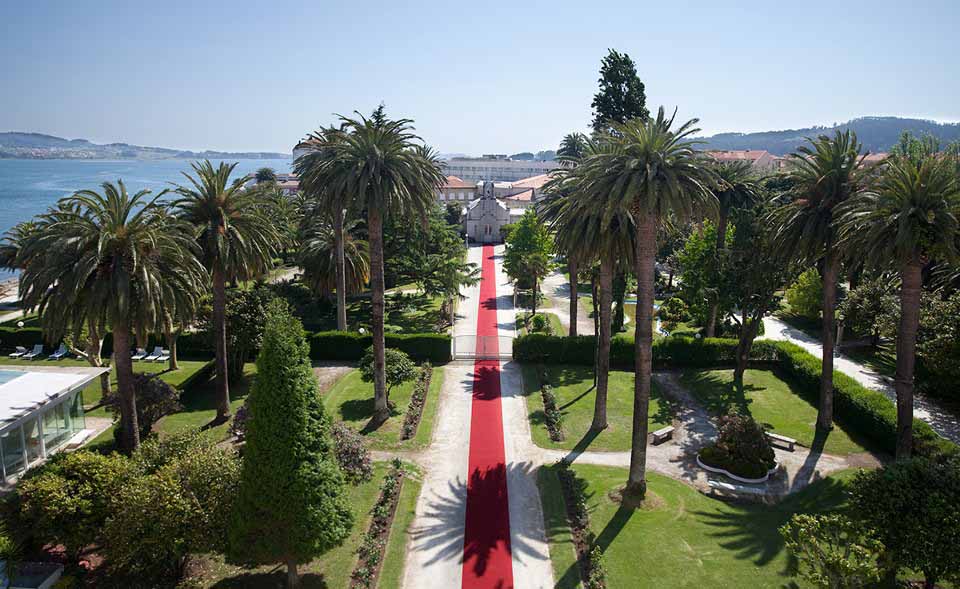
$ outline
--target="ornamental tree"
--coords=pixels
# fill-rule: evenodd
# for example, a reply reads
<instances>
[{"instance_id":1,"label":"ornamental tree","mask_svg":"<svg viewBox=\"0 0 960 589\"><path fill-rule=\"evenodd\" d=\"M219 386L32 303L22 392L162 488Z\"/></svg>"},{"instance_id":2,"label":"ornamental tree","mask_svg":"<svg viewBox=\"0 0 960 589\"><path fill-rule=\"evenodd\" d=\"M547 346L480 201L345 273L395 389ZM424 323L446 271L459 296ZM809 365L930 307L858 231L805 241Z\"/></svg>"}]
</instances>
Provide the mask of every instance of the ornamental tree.
<instances>
[{"instance_id":1,"label":"ornamental tree","mask_svg":"<svg viewBox=\"0 0 960 589\"><path fill-rule=\"evenodd\" d=\"M859 526L845 516L833 514L829 515L797 514L786 524L779 529L786 546L796 558L796 573L803 579L815 586L825 589L857 589L871 585L879 580L878 555L883 549L883 544L871 537Z\"/></svg>"},{"instance_id":2,"label":"ornamental tree","mask_svg":"<svg viewBox=\"0 0 960 589\"><path fill-rule=\"evenodd\" d=\"M823 284L819 274L815 268L810 268L799 275L795 282L786 290L786 299L792 313L810 319L816 319L820 317L822 306L822 300Z\"/></svg>"},{"instance_id":3,"label":"ornamental tree","mask_svg":"<svg viewBox=\"0 0 960 589\"><path fill-rule=\"evenodd\" d=\"M393 387L401 384L414 378L416 374L416 365L405 352L392 348L386 348L385 353L385 368L386 372L387 396L389 403L389 394ZM364 382L374 382L374 359L373 346L367 348L360 362L361 377Z\"/></svg>"},{"instance_id":4,"label":"ornamental tree","mask_svg":"<svg viewBox=\"0 0 960 589\"><path fill-rule=\"evenodd\" d=\"M645 105L646 100L644 83L638 77L635 64L628 54L611 49L603 59L600 67L599 90L592 100L593 117L592 126L596 134L612 132L612 123L623 123L635 117L645 121L649 116L649 112Z\"/></svg>"},{"instance_id":5,"label":"ornamental tree","mask_svg":"<svg viewBox=\"0 0 960 589\"><path fill-rule=\"evenodd\" d=\"M309 347L301 324L282 301L274 301L268 306L262 347L257 359L257 376L248 399L250 413L239 492L229 531L229 558L245 565L286 564L288 587L299 587L298 566L316 558L346 540L354 521L346 495L345 480L335 458L330 419L325 411L309 358Z\"/></svg>"},{"instance_id":6,"label":"ornamental tree","mask_svg":"<svg viewBox=\"0 0 960 589\"><path fill-rule=\"evenodd\" d=\"M546 226L542 223L534 209L527 209L516 224L512 226L505 241L504 269L508 276L519 284L532 284L532 315L536 315L536 306L539 282L551 271L551 260L553 253L553 241Z\"/></svg>"}]
</instances>

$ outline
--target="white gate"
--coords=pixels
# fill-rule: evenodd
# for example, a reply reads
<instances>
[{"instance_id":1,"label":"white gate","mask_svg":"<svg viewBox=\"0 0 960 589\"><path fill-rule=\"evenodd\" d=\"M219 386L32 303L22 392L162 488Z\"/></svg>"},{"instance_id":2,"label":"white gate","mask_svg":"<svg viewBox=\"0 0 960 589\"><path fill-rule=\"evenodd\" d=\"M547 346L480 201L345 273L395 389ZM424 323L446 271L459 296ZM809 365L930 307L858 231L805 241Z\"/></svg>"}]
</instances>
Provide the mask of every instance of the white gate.
<instances>
[{"instance_id":1,"label":"white gate","mask_svg":"<svg viewBox=\"0 0 960 589\"><path fill-rule=\"evenodd\" d=\"M501 336L459 335L452 338L452 354L454 359L512 359L513 337Z\"/></svg>"}]
</instances>

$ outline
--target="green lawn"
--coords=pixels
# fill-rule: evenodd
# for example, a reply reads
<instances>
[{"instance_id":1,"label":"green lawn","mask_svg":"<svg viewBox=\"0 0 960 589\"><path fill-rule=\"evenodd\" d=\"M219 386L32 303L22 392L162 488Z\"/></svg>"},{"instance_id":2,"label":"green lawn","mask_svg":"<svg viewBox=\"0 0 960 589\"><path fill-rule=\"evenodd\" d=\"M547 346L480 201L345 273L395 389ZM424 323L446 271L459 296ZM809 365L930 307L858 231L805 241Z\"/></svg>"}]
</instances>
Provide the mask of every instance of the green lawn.
<instances>
[{"instance_id":1,"label":"green lawn","mask_svg":"<svg viewBox=\"0 0 960 589\"><path fill-rule=\"evenodd\" d=\"M719 370L705 371L687 370L682 373L681 381L709 412L716 415L722 414L733 408L753 416L757 421L766 425L775 432L795 439L803 446L812 447L815 441L817 409L798 394L789 382L782 380L772 370L748 369L744 376L744 391L741 395L732 384L733 370ZM840 455L867 451L838 425L829 434L825 442L824 452Z\"/></svg>"},{"instance_id":2,"label":"green lawn","mask_svg":"<svg viewBox=\"0 0 960 589\"><path fill-rule=\"evenodd\" d=\"M557 399L557 404L563 416L562 423L565 439L559 442L551 442L544 424L544 415L539 390L540 384L535 367L526 364L523 368L524 388L528 408L533 440L539 447L570 450L617 451L628 451L631 443L634 374L626 371L610 371L607 410L609 427L597 435L588 433L592 421L595 399L592 367L552 365L546 368ZM669 403L662 398L654 381L652 389L649 424L651 431L670 424L673 419Z\"/></svg>"},{"instance_id":3,"label":"green lawn","mask_svg":"<svg viewBox=\"0 0 960 589\"><path fill-rule=\"evenodd\" d=\"M847 470L816 482L774 506L754 504L732 504L708 497L683 483L648 472L650 504L638 510L625 508L611 499L610 494L623 485L628 475L624 468L578 465L573 470L589 484L586 491L591 525L603 554L607 588L716 587L789 587L792 579L786 574L788 557L777 529L796 513L832 511L842 507L845 498L844 483L853 473ZM538 478L545 501L543 505L557 587L574 588L579 581L562 500L556 498L560 491L554 467L543 467Z\"/></svg>"},{"instance_id":4,"label":"green lawn","mask_svg":"<svg viewBox=\"0 0 960 589\"><path fill-rule=\"evenodd\" d=\"M350 576L357 562L356 550L369 524L371 510L379 495L379 488L389 467L389 463L375 463L374 475L371 481L349 489L351 504L355 518L355 523L349 536L342 545L329 551L311 563L301 566L301 587L305 589L338 588L350 586ZM286 567L266 566L251 569L245 569L225 563L221 556L207 556L203 572L192 580L194 586L218 589L256 589L285 587ZM408 481L404 483L404 494L406 494Z\"/></svg>"},{"instance_id":5,"label":"green lawn","mask_svg":"<svg viewBox=\"0 0 960 589\"><path fill-rule=\"evenodd\" d=\"M373 449L417 448L426 446L429 442L435 420L440 390L443 383L444 369L434 367L422 418L417 434L413 440L401 442L400 432L414 384L412 380L395 387L390 393L390 399L394 406L391 417L377 428L368 432L366 428L373 413L373 383L362 382L360 370L353 370L341 378L337 382L324 396L325 405L332 413L333 418L344 422L348 425L366 436Z\"/></svg>"},{"instance_id":6,"label":"green lawn","mask_svg":"<svg viewBox=\"0 0 960 589\"><path fill-rule=\"evenodd\" d=\"M436 332L440 321L440 309L443 297L430 297L417 293L393 293L385 296L385 325L394 332L409 333ZM370 330L372 305L370 295L350 298L347 302L347 316L350 329L355 331L361 327ZM305 326L312 331L336 330L336 308L331 305L326 311L305 321Z\"/></svg>"},{"instance_id":7,"label":"green lawn","mask_svg":"<svg viewBox=\"0 0 960 589\"><path fill-rule=\"evenodd\" d=\"M405 467L407 471L389 538L377 586L380 589L397 589L401 586L411 525L414 518L416 505L422 485L422 475L414 464L407 463Z\"/></svg>"},{"instance_id":8,"label":"green lawn","mask_svg":"<svg viewBox=\"0 0 960 589\"><path fill-rule=\"evenodd\" d=\"M199 429L211 423L216 418L215 374L211 372L207 378L193 383L181 397L182 411L162 418L156 427L162 433L173 433L189 429ZM243 404L256 376L256 365L252 362L244 364L244 377L230 382L230 404L232 414ZM205 431L219 440L227 438L228 423L222 423Z\"/></svg>"}]
</instances>

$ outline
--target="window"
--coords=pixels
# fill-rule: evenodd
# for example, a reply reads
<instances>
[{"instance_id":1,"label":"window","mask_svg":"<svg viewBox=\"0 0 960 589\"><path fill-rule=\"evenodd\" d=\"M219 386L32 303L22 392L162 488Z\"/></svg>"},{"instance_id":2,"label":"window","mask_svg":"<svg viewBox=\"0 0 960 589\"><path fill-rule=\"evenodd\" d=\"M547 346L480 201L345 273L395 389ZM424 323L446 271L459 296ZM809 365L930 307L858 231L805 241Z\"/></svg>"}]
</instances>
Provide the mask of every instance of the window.
<instances>
[{"instance_id":1,"label":"window","mask_svg":"<svg viewBox=\"0 0 960 589\"><path fill-rule=\"evenodd\" d=\"M85 419L83 405L83 400L82 391L78 391L69 402L68 416L71 430L74 434L86 428L85 427Z\"/></svg>"},{"instance_id":2,"label":"window","mask_svg":"<svg viewBox=\"0 0 960 589\"><path fill-rule=\"evenodd\" d=\"M11 477L16 475L24 470L24 457L22 441L22 430L19 426L6 432L0 436L0 449L2 449L2 463L5 477Z\"/></svg>"},{"instance_id":3,"label":"window","mask_svg":"<svg viewBox=\"0 0 960 589\"><path fill-rule=\"evenodd\" d=\"M72 434L67 422L68 407L67 403L60 403L46 411L43 415L43 432L44 446L48 454L51 453L64 443Z\"/></svg>"},{"instance_id":4,"label":"window","mask_svg":"<svg viewBox=\"0 0 960 589\"><path fill-rule=\"evenodd\" d=\"M26 445L27 460L29 464L32 464L44 456L42 445L42 441L40 433L40 425L38 417L33 417L24 423L23 428L24 438Z\"/></svg>"}]
</instances>

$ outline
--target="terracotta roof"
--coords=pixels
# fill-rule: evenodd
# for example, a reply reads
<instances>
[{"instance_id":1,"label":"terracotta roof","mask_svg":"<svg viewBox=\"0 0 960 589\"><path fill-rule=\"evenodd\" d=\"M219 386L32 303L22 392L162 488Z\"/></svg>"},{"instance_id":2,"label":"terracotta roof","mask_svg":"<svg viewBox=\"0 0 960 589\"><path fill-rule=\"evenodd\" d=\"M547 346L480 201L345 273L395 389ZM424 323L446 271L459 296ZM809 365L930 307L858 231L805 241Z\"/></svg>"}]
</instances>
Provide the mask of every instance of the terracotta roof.
<instances>
[{"instance_id":1,"label":"terracotta roof","mask_svg":"<svg viewBox=\"0 0 960 589\"><path fill-rule=\"evenodd\" d=\"M533 198L534 188L530 188L526 190L509 196L503 197L504 200L519 201L529 201Z\"/></svg>"},{"instance_id":2,"label":"terracotta roof","mask_svg":"<svg viewBox=\"0 0 960 589\"><path fill-rule=\"evenodd\" d=\"M878 163L886 159L890 155L887 153L880 152L882 153L871 153L863 157L863 162L869 164Z\"/></svg>"},{"instance_id":3,"label":"terracotta roof","mask_svg":"<svg viewBox=\"0 0 960 589\"><path fill-rule=\"evenodd\" d=\"M460 178L455 176L447 176L446 181L443 188L457 188L455 189L465 188L463 189L469 188L476 189L476 183L470 183L466 182Z\"/></svg>"},{"instance_id":4,"label":"terracotta roof","mask_svg":"<svg viewBox=\"0 0 960 589\"><path fill-rule=\"evenodd\" d=\"M716 151L706 151L707 154L720 161L732 161L747 160L753 162L768 154L767 150L718 150Z\"/></svg>"},{"instance_id":5,"label":"terracotta roof","mask_svg":"<svg viewBox=\"0 0 960 589\"><path fill-rule=\"evenodd\" d=\"M543 174L512 182L513 188L530 188L539 190L550 180L551 176L548 174Z\"/></svg>"}]
</instances>

